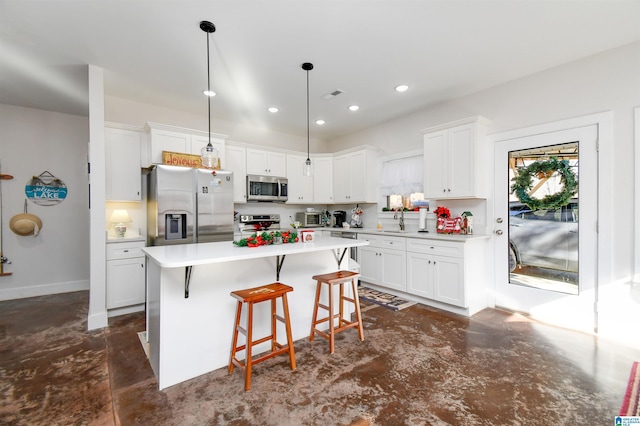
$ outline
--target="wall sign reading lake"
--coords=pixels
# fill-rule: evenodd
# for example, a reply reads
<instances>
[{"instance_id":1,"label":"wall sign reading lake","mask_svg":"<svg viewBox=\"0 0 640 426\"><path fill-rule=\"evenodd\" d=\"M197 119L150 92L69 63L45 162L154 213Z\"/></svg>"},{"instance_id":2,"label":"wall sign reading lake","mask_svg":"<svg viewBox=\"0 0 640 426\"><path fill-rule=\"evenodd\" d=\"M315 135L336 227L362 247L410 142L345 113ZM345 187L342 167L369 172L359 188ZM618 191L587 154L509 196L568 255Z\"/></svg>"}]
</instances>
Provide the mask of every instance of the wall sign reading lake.
<instances>
[{"instance_id":1,"label":"wall sign reading lake","mask_svg":"<svg viewBox=\"0 0 640 426\"><path fill-rule=\"evenodd\" d=\"M27 184L25 187L25 192L27 199L37 205L44 206L53 206L62 202L67 197L67 188L63 181L57 178L49 172L46 171L38 176L34 176Z\"/></svg>"}]
</instances>

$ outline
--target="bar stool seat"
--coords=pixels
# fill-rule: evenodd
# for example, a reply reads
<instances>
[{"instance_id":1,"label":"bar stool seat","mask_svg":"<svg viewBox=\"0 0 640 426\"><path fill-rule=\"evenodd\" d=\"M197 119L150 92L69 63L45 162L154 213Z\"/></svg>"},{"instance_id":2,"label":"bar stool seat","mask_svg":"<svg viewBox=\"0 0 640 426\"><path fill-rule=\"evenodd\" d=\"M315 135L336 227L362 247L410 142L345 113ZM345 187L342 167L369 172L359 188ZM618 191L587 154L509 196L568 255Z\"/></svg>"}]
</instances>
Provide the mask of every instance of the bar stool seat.
<instances>
[{"instance_id":1,"label":"bar stool seat","mask_svg":"<svg viewBox=\"0 0 640 426\"><path fill-rule=\"evenodd\" d=\"M310 341L313 341L316 334L320 335L329 341L329 345L330 353L333 354L335 347L335 334L350 328L357 328L360 340L364 341L364 334L359 301L356 283L356 279L359 278L360 274L350 271L341 270L336 272L312 276L317 282L316 294L310 336ZM355 321L351 321L344 318L345 311L344 306L345 301L351 303L355 306ZM333 286L339 284L339 306L338 313L334 315ZM328 305L320 304L321 290L323 285L327 285L328 291ZM350 281L351 285L353 298L346 296L344 290L344 284ZM329 328L328 332L317 329L317 325L325 322L329 322ZM318 309L321 308L327 311L328 316L318 320ZM338 320L337 326L333 323Z\"/></svg>"},{"instance_id":2,"label":"bar stool seat","mask_svg":"<svg viewBox=\"0 0 640 426\"><path fill-rule=\"evenodd\" d=\"M268 285L242 290L234 291L229 294L237 300L237 306L229 366L227 371L231 374L236 366L244 370L245 376L245 391L249 391L251 386L251 378L252 366L283 353L288 353L291 369L296 370L296 363L288 308L287 293L294 290L291 286L276 282ZM253 308L254 304L271 300L271 335L253 341ZM261 355L255 359L252 358L252 347L271 340L271 351ZM287 345L282 345L277 340L277 320L285 325L287 340ZM246 328L240 326L242 309L245 302L248 306ZM278 315L276 309L276 301L279 297L282 301L283 317ZM239 333L245 334L245 344L238 346L238 337ZM245 361L237 360L237 352L245 350Z\"/></svg>"}]
</instances>

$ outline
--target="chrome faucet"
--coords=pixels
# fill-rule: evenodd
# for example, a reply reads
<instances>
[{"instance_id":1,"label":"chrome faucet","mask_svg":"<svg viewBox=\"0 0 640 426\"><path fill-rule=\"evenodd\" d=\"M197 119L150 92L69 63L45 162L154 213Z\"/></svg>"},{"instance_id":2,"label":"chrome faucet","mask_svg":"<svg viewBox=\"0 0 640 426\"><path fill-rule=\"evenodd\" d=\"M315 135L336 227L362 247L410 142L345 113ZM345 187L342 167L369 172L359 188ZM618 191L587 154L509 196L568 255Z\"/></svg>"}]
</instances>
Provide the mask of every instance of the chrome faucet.
<instances>
[{"instance_id":1,"label":"chrome faucet","mask_svg":"<svg viewBox=\"0 0 640 426\"><path fill-rule=\"evenodd\" d=\"M402 208L396 208L394 216L394 220L395 219L399 219L399 225L401 231L404 231L405 229L404 216L404 209ZM398 210L401 212L400 217L398 218Z\"/></svg>"}]
</instances>

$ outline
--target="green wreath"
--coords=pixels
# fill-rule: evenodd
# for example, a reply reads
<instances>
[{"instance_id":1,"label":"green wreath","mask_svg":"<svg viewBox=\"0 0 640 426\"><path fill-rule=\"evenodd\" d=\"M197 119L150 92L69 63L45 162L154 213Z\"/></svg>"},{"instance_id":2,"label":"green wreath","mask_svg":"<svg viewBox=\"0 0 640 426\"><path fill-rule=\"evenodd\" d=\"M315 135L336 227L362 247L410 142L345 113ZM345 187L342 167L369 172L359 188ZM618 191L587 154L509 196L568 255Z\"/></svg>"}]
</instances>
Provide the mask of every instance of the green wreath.
<instances>
[{"instance_id":1,"label":"green wreath","mask_svg":"<svg viewBox=\"0 0 640 426\"><path fill-rule=\"evenodd\" d=\"M568 204L570 200L578 191L578 180L576 175L571 168L567 160L559 160L554 156L550 160L542 161L537 161L520 170L517 176L512 179L513 183L511 189L522 203L530 207L533 211L546 209L551 210L559 208ZM532 178L535 174L538 178L550 177L555 172L559 172L563 190L554 194L550 194L541 199L534 198L529 195L529 191L533 185Z\"/></svg>"}]
</instances>

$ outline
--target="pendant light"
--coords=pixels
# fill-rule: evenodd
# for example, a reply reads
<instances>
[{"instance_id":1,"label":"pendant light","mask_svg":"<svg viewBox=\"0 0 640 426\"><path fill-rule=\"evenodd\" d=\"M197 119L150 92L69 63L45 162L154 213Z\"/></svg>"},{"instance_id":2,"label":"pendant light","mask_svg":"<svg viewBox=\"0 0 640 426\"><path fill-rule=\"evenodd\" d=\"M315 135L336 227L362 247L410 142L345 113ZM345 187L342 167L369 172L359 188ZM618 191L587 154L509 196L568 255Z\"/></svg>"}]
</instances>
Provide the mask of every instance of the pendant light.
<instances>
[{"instance_id":1,"label":"pendant light","mask_svg":"<svg viewBox=\"0 0 640 426\"><path fill-rule=\"evenodd\" d=\"M303 171L303 176L312 176L312 164L310 158L310 137L309 122L310 124L309 115L309 71L313 69L313 63L303 63L301 68L306 71L307 85L306 99L307 99L307 153L307 157Z\"/></svg>"},{"instance_id":2,"label":"pendant light","mask_svg":"<svg viewBox=\"0 0 640 426\"><path fill-rule=\"evenodd\" d=\"M201 156L202 166L208 168L216 168L218 164L218 151L213 146L211 142L211 98L210 75L209 40L209 34L213 33L216 29L213 23L206 21L200 21L199 28L205 32L207 39L207 87L208 109L208 143L201 151Z\"/></svg>"}]
</instances>

